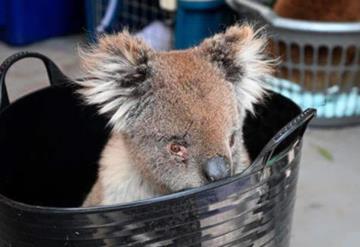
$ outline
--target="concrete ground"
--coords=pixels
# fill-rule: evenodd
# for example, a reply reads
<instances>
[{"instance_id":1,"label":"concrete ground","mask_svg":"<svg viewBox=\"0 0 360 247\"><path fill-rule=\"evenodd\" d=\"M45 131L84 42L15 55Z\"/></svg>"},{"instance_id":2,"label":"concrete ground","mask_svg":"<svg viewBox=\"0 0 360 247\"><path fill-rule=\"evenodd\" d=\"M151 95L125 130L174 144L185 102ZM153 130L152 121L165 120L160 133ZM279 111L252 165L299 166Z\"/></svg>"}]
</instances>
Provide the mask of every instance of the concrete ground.
<instances>
[{"instance_id":1,"label":"concrete ground","mask_svg":"<svg viewBox=\"0 0 360 247\"><path fill-rule=\"evenodd\" d=\"M359 208L360 202L360 127L353 127L349 128L325 130L311 129L306 132L304 144L300 178L298 186L297 200L292 235L292 247L314 246L319 247L355 247L360 246L360 212ZM76 52L77 44L82 41L82 36L71 36L63 38L52 39L22 48L12 48L0 42L0 61L4 60L8 56L17 51L24 50L38 51L52 58L66 74L72 77L80 77L78 58ZM8 86L11 100L46 85L47 81L44 70L40 63L28 60L17 64L8 76Z\"/></svg>"}]
</instances>

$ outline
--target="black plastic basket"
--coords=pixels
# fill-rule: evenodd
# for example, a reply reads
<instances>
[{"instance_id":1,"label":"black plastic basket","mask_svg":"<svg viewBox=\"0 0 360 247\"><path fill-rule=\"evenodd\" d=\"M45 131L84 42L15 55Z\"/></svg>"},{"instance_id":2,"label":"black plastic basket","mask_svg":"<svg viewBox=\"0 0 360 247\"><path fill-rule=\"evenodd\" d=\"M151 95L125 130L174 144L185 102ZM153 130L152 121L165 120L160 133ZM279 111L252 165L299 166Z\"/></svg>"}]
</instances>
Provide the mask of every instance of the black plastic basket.
<instances>
[{"instance_id":1,"label":"black plastic basket","mask_svg":"<svg viewBox=\"0 0 360 247\"><path fill-rule=\"evenodd\" d=\"M265 246L283 247L289 246L291 223L294 206L301 148L302 137L308 123L316 112L311 109L301 113L299 107L288 99L276 93L271 93L265 104L256 105L257 118L249 115L244 126L245 143L254 162L243 174L197 188L152 199L121 205L87 208L78 208L96 179L97 163L100 153L107 140L109 131L106 127L106 119L97 115L94 107L84 106L74 92L75 88L68 83L69 79L63 75L53 62L41 54L23 52L8 58L0 67L1 78L0 83L1 96L0 107L0 246L28 247L32 246L41 247L74 246L78 247L105 246ZM7 95L5 85L5 74L13 63L25 57L32 57L40 59L45 63L50 80L51 86L28 95L10 104Z\"/></svg>"}]
</instances>

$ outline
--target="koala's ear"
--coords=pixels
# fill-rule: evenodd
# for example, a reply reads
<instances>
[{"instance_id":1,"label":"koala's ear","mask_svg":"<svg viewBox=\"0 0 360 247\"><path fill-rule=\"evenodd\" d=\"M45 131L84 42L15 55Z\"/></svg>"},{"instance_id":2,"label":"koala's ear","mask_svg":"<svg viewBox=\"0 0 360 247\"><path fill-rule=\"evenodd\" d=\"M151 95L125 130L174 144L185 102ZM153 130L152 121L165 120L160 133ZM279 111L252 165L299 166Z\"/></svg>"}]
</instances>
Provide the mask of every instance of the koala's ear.
<instances>
[{"instance_id":1,"label":"koala's ear","mask_svg":"<svg viewBox=\"0 0 360 247\"><path fill-rule=\"evenodd\" d=\"M265 93L264 76L265 76L272 72L272 60L267 60L266 55L264 51L266 46L266 39L257 32L249 25L236 25L227 29L226 32L219 34L205 40L198 48L201 54L218 67L224 74L226 79L234 84L238 95L239 103L243 109L253 112L253 104L256 103L262 99Z\"/></svg>"},{"instance_id":2,"label":"koala's ear","mask_svg":"<svg viewBox=\"0 0 360 247\"><path fill-rule=\"evenodd\" d=\"M126 118L136 106L141 97L148 89L151 86L147 79L149 75L149 64L153 51L141 40L132 36L126 31L115 35L108 35L100 38L97 45L80 51L82 66L84 69L85 79L76 81L81 87L79 91L87 103L97 105L101 114L106 114L110 116L110 122L116 130L120 130L125 126Z\"/></svg>"}]
</instances>

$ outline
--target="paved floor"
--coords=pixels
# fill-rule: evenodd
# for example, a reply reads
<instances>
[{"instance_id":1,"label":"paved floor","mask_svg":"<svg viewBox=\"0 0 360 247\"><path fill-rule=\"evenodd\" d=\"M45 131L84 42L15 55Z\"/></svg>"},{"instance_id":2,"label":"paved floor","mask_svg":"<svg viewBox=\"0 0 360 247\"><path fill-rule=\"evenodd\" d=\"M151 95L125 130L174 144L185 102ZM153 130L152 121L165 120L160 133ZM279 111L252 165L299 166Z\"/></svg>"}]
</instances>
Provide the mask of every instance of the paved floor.
<instances>
[{"instance_id":1,"label":"paved floor","mask_svg":"<svg viewBox=\"0 0 360 247\"><path fill-rule=\"evenodd\" d=\"M351 128L327 130L310 129L306 134L303 151L303 157L298 190L298 196L293 227L292 247L355 247L360 246L360 152L360 126ZM12 48L0 43L0 57L1 61L14 52L21 50L28 50L39 51L49 56L69 75L73 77L80 77L76 45L81 41L81 36L71 36L63 38L53 39L26 47L19 48ZM8 84L10 95L12 99L46 85L47 81L44 70L39 62L29 61L20 62L11 72L8 78Z\"/></svg>"},{"instance_id":2,"label":"paved floor","mask_svg":"<svg viewBox=\"0 0 360 247\"><path fill-rule=\"evenodd\" d=\"M293 246L298 247L310 246L325 247L355 247L360 246L360 213L359 209L360 199L360 127L351 128L332 130L316 130L310 129L306 134L304 144L303 154L298 187L298 195L295 214L295 218L293 226ZM328 156L320 153L319 148L327 150L333 157L333 161L330 161Z\"/></svg>"}]
</instances>

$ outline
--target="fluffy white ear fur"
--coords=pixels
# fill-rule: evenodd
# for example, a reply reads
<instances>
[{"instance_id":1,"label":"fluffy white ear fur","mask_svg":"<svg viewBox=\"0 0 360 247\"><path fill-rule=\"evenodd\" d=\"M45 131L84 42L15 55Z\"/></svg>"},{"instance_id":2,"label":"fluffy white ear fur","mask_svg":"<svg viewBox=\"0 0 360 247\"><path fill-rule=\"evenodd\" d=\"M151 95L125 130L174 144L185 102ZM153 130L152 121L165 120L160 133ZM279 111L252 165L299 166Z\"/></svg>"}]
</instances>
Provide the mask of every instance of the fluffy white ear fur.
<instances>
[{"instance_id":1,"label":"fluffy white ear fur","mask_svg":"<svg viewBox=\"0 0 360 247\"><path fill-rule=\"evenodd\" d=\"M146 44L139 39L132 36L126 31L115 35L110 35L100 38L98 45L85 50L81 50L80 53L82 60L82 64L85 71L86 79L75 81L82 87L79 91L84 97L87 103L97 105L101 114L108 114L110 117L110 123L115 131L122 131L126 126L126 117L138 101L139 87L146 80L147 64L149 57L152 53L151 49L146 46Z\"/></svg>"},{"instance_id":2,"label":"fluffy white ear fur","mask_svg":"<svg viewBox=\"0 0 360 247\"><path fill-rule=\"evenodd\" d=\"M228 28L225 33L215 35L214 37L207 39L201 44L200 48L211 61L216 63L225 74L230 74L230 81L235 85L240 107L253 113L253 105L258 102L264 97L266 86L263 78L272 73L272 65L274 64L274 60L268 59L265 52L267 40L264 36L260 34L261 30L256 31L249 25L246 24L241 26L237 25Z\"/></svg>"},{"instance_id":3,"label":"fluffy white ear fur","mask_svg":"<svg viewBox=\"0 0 360 247\"><path fill-rule=\"evenodd\" d=\"M146 80L149 69L148 62L154 53L144 42L125 31L116 35L108 35L100 38L99 44L81 52L82 62L87 79L76 81L82 87L79 91L88 104L98 105L100 114L108 114L110 118L110 123L115 131L120 132L126 128L127 118L132 109L136 107L142 92L146 89ZM264 51L267 40L249 25L237 25L229 28L226 32L205 40L198 49L213 62L217 64L227 77L235 86L239 106L242 111L247 110L253 113L253 105L263 98L265 92L264 77L271 72L272 60L267 60Z\"/></svg>"}]
</instances>

